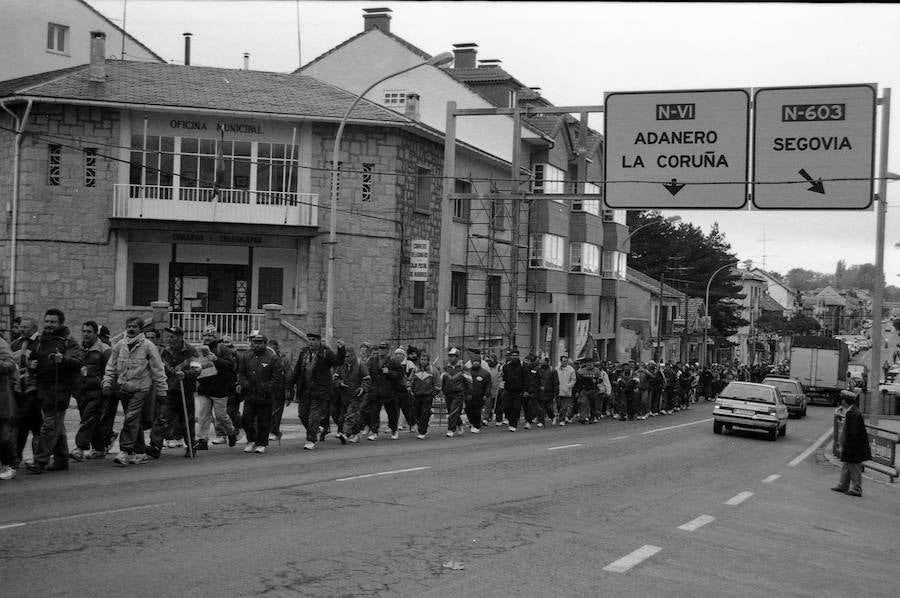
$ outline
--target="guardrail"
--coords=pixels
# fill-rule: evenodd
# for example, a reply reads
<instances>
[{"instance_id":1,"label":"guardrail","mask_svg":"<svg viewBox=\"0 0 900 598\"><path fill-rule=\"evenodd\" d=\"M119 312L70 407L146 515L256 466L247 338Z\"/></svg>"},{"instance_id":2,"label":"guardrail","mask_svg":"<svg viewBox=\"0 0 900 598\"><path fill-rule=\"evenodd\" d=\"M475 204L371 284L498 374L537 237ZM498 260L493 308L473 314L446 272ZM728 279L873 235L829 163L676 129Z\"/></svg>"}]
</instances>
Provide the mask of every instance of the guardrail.
<instances>
[{"instance_id":1,"label":"guardrail","mask_svg":"<svg viewBox=\"0 0 900 598\"><path fill-rule=\"evenodd\" d=\"M866 428L870 445L872 456L871 460L864 462L864 467L868 467L888 476L892 484L900 474L896 462L897 445L900 440L900 433L882 428L866 424ZM840 450L839 439L844 416L837 412L834 417L834 429L832 451L835 457L840 458Z\"/></svg>"},{"instance_id":2,"label":"guardrail","mask_svg":"<svg viewBox=\"0 0 900 598\"><path fill-rule=\"evenodd\" d=\"M215 326L220 337L225 335L230 336L236 345L249 345L248 335L251 331L261 329L265 313L219 313L197 312L169 312L170 325L183 327L185 334L185 340L190 343L195 344L201 343L204 329L209 325Z\"/></svg>"}]
</instances>

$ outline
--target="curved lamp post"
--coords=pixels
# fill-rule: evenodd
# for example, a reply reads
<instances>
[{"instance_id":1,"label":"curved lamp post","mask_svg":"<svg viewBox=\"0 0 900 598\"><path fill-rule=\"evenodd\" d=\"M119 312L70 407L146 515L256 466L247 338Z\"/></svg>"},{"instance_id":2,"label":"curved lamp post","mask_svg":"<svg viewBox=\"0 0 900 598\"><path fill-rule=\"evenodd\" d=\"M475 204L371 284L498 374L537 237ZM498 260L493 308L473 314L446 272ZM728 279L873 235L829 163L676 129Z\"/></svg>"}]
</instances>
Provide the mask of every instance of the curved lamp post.
<instances>
[{"instance_id":1,"label":"curved lamp post","mask_svg":"<svg viewBox=\"0 0 900 598\"><path fill-rule=\"evenodd\" d=\"M330 202L329 255L327 268L325 342L330 345L333 339L334 323L334 306L335 292L334 269L336 241L336 218L338 194L338 185L340 173L338 166L341 140L346 123L351 113L364 96L375 87L386 80L423 66L442 66L452 61L454 57L451 52L444 52L424 61L391 73L379 79L370 85L356 97L347 109L340 121L333 145Z\"/></svg>"},{"instance_id":2,"label":"curved lamp post","mask_svg":"<svg viewBox=\"0 0 900 598\"><path fill-rule=\"evenodd\" d=\"M706 288L704 307L705 315L706 317L710 317L710 325L711 323L711 318L709 314L709 296L711 283L717 274L723 270L737 265L741 261L735 261L724 265L716 270L710 277L707 283ZM704 326L704 334L703 349L704 361L703 365L705 366L709 365L708 360L707 335L708 326Z\"/></svg>"}]
</instances>

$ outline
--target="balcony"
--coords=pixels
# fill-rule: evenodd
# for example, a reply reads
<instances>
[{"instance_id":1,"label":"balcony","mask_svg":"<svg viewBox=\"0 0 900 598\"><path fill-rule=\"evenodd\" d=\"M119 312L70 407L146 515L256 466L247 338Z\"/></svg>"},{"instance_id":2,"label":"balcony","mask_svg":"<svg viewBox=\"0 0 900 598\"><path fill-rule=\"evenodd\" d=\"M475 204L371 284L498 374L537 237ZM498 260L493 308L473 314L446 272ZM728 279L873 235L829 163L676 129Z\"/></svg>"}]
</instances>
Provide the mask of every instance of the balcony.
<instances>
[{"instance_id":1,"label":"balcony","mask_svg":"<svg viewBox=\"0 0 900 598\"><path fill-rule=\"evenodd\" d=\"M317 226L317 210L318 194L306 193L255 191L243 189L220 189L215 197L213 188L181 188L162 186L114 184L113 218L117 218L273 225Z\"/></svg>"}]
</instances>

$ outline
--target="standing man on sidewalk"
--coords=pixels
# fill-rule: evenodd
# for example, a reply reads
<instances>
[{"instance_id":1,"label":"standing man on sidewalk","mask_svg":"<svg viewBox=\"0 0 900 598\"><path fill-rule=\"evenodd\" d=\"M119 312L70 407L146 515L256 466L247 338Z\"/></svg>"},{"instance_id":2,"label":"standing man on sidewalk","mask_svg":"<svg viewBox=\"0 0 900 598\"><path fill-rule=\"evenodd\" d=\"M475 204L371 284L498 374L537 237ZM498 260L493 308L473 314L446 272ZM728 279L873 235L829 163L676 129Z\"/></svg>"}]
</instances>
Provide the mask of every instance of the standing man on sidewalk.
<instances>
[{"instance_id":1,"label":"standing man on sidewalk","mask_svg":"<svg viewBox=\"0 0 900 598\"><path fill-rule=\"evenodd\" d=\"M870 445L865 424L861 413L857 405L857 395L850 391L841 391L841 397L844 421L839 434L840 459L842 463L842 469L838 485L831 489L837 492L843 492L850 496L861 497L862 463L872 458Z\"/></svg>"},{"instance_id":2,"label":"standing man on sidewalk","mask_svg":"<svg viewBox=\"0 0 900 598\"><path fill-rule=\"evenodd\" d=\"M65 324L65 316L60 309L50 308L44 315L44 330L37 340L29 343L27 360L28 368L35 378L37 396L43 416L41 431L33 463L26 467L33 473L41 475L45 471L68 470L68 447L64 419L82 364L78 356L78 347ZM55 461L50 464L51 455Z\"/></svg>"},{"instance_id":3,"label":"standing man on sidewalk","mask_svg":"<svg viewBox=\"0 0 900 598\"><path fill-rule=\"evenodd\" d=\"M272 414L276 393L283 392L283 370L279 357L272 348L267 346L267 337L257 330L250 334L251 350L239 356L237 373L238 391L244 397L244 411L242 417L247 443L243 452L265 454L268 443Z\"/></svg>"},{"instance_id":4,"label":"standing man on sidewalk","mask_svg":"<svg viewBox=\"0 0 900 598\"><path fill-rule=\"evenodd\" d=\"M107 399L102 392L102 383L107 363L111 353L111 348L98 338L99 325L90 319L82 325L82 342L79 348L79 355L83 365L78 379L75 395L80 414L80 425L75 439L76 447L70 453L70 457L78 462L86 458L103 458L106 453L105 447L106 441L105 429L101 425Z\"/></svg>"},{"instance_id":5,"label":"standing man on sidewalk","mask_svg":"<svg viewBox=\"0 0 900 598\"><path fill-rule=\"evenodd\" d=\"M141 419L144 403L151 397L151 390L155 387L157 397L165 398L168 390L164 367L158 350L154 343L147 339L142 332L143 320L137 316L126 319L125 337L113 347L106 365L101 391L107 396L107 400L116 404L121 401L125 416L119 439L119 452L114 461L117 465L138 464L146 462L148 456L159 458L159 448L150 447L144 455L144 434ZM105 437L109 430L104 427L103 432Z\"/></svg>"},{"instance_id":6,"label":"standing man on sidewalk","mask_svg":"<svg viewBox=\"0 0 900 598\"><path fill-rule=\"evenodd\" d=\"M234 354L220 341L216 328L210 325L206 327L203 336L204 347L201 348L202 357L213 365L214 371L202 372L198 380L197 393L195 399L195 411L198 425L197 440L197 450L208 450L210 426L215 418L215 428L224 432L230 447L235 446L237 437L233 424L227 413L228 385L229 380L233 380L235 365Z\"/></svg>"},{"instance_id":7,"label":"standing man on sidewalk","mask_svg":"<svg viewBox=\"0 0 900 598\"><path fill-rule=\"evenodd\" d=\"M152 428L150 436L152 454L148 449L148 455L158 454L167 435L170 431L172 422L184 417L184 411L187 410L187 420L184 424L185 457L193 457L197 448L195 438L195 411L194 396L197 378L200 372L200 355L197 348L184 341L184 331L179 325L165 329L168 334L167 345L161 352L161 357L165 370L167 382L167 390L164 397L157 396L159 411Z\"/></svg>"},{"instance_id":8,"label":"standing man on sidewalk","mask_svg":"<svg viewBox=\"0 0 900 598\"><path fill-rule=\"evenodd\" d=\"M313 450L317 442L323 440L319 428L323 431L329 417L333 384L333 367L340 366L345 360L345 349L342 341L337 341L337 352L324 345L319 334L310 332L307 336L309 343L301 352L292 374L290 384L296 385L299 404L299 417L306 430L307 443L303 446L305 450Z\"/></svg>"}]
</instances>

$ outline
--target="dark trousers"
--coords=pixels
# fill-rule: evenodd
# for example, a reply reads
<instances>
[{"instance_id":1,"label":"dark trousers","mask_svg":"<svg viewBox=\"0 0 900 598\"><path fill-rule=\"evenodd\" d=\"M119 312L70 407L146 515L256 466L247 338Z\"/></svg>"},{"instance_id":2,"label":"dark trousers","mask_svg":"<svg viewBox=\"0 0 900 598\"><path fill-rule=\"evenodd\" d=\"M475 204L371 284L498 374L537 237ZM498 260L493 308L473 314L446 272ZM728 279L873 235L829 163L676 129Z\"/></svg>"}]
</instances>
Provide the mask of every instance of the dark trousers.
<instances>
[{"instance_id":1,"label":"dark trousers","mask_svg":"<svg viewBox=\"0 0 900 598\"><path fill-rule=\"evenodd\" d=\"M365 394L361 406L361 411L360 416L362 426L367 426L371 433L378 433L380 426L380 414L382 401L380 391L375 388Z\"/></svg>"},{"instance_id":2,"label":"dark trousers","mask_svg":"<svg viewBox=\"0 0 900 598\"><path fill-rule=\"evenodd\" d=\"M489 423L492 421L501 421L503 418L503 414L502 401L496 396L488 394L485 399L485 403L483 411L483 422Z\"/></svg>"},{"instance_id":3,"label":"dark trousers","mask_svg":"<svg viewBox=\"0 0 900 598\"><path fill-rule=\"evenodd\" d=\"M578 400L579 412L579 422L584 423L589 422L594 416L596 409L597 391L594 389L590 389L586 390L582 390L579 394Z\"/></svg>"},{"instance_id":4,"label":"dark trousers","mask_svg":"<svg viewBox=\"0 0 900 598\"><path fill-rule=\"evenodd\" d=\"M557 414L559 422L567 421L571 421L574 408L574 398L570 396L559 396L557 399Z\"/></svg>"},{"instance_id":5,"label":"dark trousers","mask_svg":"<svg viewBox=\"0 0 900 598\"><path fill-rule=\"evenodd\" d=\"M87 393L76 398L80 415L80 424L75 439L76 447L82 450L93 449L99 451L105 450L107 436L102 425L102 419L108 399L98 392L95 393Z\"/></svg>"},{"instance_id":6,"label":"dark trousers","mask_svg":"<svg viewBox=\"0 0 900 598\"><path fill-rule=\"evenodd\" d=\"M32 435L32 453L37 454L37 445L43 421L43 417L37 397L36 392L16 393L16 415L14 428L16 440L16 460L21 461L29 433Z\"/></svg>"},{"instance_id":7,"label":"dark trousers","mask_svg":"<svg viewBox=\"0 0 900 598\"><path fill-rule=\"evenodd\" d=\"M0 465L15 467L17 463L15 432L11 419L3 417L0 421Z\"/></svg>"},{"instance_id":8,"label":"dark trousers","mask_svg":"<svg viewBox=\"0 0 900 598\"><path fill-rule=\"evenodd\" d=\"M465 412L470 425L472 428L479 429L482 427L482 411L484 404L483 400L470 400L465 403Z\"/></svg>"},{"instance_id":9,"label":"dark trousers","mask_svg":"<svg viewBox=\"0 0 900 598\"><path fill-rule=\"evenodd\" d=\"M328 418L330 414L331 400L331 396L330 392L308 392L300 398L299 407L299 417L306 430L306 438L308 442L318 442L319 428L328 426ZM245 417L247 410L247 406L245 403Z\"/></svg>"},{"instance_id":10,"label":"dark trousers","mask_svg":"<svg viewBox=\"0 0 900 598\"><path fill-rule=\"evenodd\" d=\"M433 403L433 394L417 395L413 397L412 408L415 420L417 422L418 432L421 435L427 434L429 424L432 413Z\"/></svg>"},{"instance_id":11,"label":"dark trousers","mask_svg":"<svg viewBox=\"0 0 900 598\"><path fill-rule=\"evenodd\" d=\"M550 396L542 395L539 400L537 414L536 416L538 421L542 423L546 419L550 419L552 420L555 414L554 403L554 397Z\"/></svg>"},{"instance_id":12,"label":"dark trousers","mask_svg":"<svg viewBox=\"0 0 900 598\"><path fill-rule=\"evenodd\" d=\"M412 400L409 392L405 388L401 391L396 391L396 399L400 410L409 427L410 431L414 428L417 422L412 406Z\"/></svg>"},{"instance_id":13,"label":"dark trousers","mask_svg":"<svg viewBox=\"0 0 900 598\"><path fill-rule=\"evenodd\" d=\"M361 419L362 408L365 398L365 393L357 395L355 391L350 391L350 389L341 389L340 398L342 409L342 420L340 426L341 431L347 436L351 436L359 433L362 428L363 423Z\"/></svg>"},{"instance_id":14,"label":"dark trousers","mask_svg":"<svg viewBox=\"0 0 900 598\"><path fill-rule=\"evenodd\" d=\"M517 428L522 406L522 393L513 391L504 391L503 396L503 408L510 427Z\"/></svg>"},{"instance_id":15,"label":"dark trousers","mask_svg":"<svg viewBox=\"0 0 900 598\"><path fill-rule=\"evenodd\" d=\"M651 413L658 413L661 408L661 400L662 394L660 388L653 388L649 391L650 405L649 409Z\"/></svg>"},{"instance_id":16,"label":"dark trousers","mask_svg":"<svg viewBox=\"0 0 900 598\"><path fill-rule=\"evenodd\" d=\"M280 427L285 406L285 400L283 396L275 400L272 406L272 416L270 428L270 432L276 436L280 438L281 434Z\"/></svg>"},{"instance_id":17,"label":"dark trousers","mask_svg":"<svg viewBox=\"0 0 900 598\"><path fill-rule=\"evenodd\" d=\"M240 406L241 398L236 394L233 393L228 395L227 409L227 413L232 422L237 434L242 428L242 420L240 410Z\"/></svg>"},{"instance_id":18,"label":"dark trousers","mask_svg":"<svg viewBox=\"0 0 900 598\"><path fill-rule=\"evenodd\" d=\"M34 459L35 464L48 465L52 455L56 463L68 463L68 446L64 420L66 409L52 410L43 410L43 419Z\"/></svg>"},{"instance_id":19,"label":"dark trousers","mask_svg":"<svg viewBox=\"0 0 900 598\"><path fill-rule=\"evenodd\" d=\"M453 393L449 394L445 394L445 399L447 408L448 418L447 425L448 431L455 431L461 427L461 417L465 395L461 393Z\"/></svg>"},{"instance_id":20,"label":"dark trousers","mask_svg":"<svg viewBox=\"0 0 900 598\"><path fill-rule=\"evenodd\" d=\"M187 408L187 420L180 431L188 448L194 445L195 412L193 393L188 393L183 403L181 393L170 391L170 394L158 401L159 407L159 412L154 422L150 435L151 445L157 449L161 448L165 439L169 436L177 434L179 430L173 429L173 422L184 422L184 409ZM129 405L126 415L126 420L133 407ZM120 437L120 448L123 442ZM123 436L125 431L123 427Z\"/></svg>"},{"instance_id":21,"label":"dark trousers","mask_svg":"<svg viewBox=\"0 0 900 598\"><path fill-rule=\"evenodd\" d=\"M264 401L244 400L243 423L248 443L253 443L259 446L267 446L272 418L273 404L268 401Z\"/></svg>"},{"instance_id":22,"label":"dark trousers","mask_svg":"<svg viewBox=\"0 0 900 598\"><path fill-rule=\"evenodd\" d=\"M625 415L629 420L633 420L639 412L640 408L639 404L640 402L640 391L633 392L626 392L623 397L625 406Z\"/></svg>"},{"instance_id":23,"label":"dark trousers","mask_svg":"<svg viewBox=\"0 0 900 598\"><path fill-rule=\"evenodd\" d=\"M411 419L409 411L408 392L405 390L397 390L389 391L383 398L383 406L387 415L388 425L392 433L397 433L399 425L399 417L402 409L407 409L403 412L405 418L408 412ZM376 416L380 421L380 411Z\"/></svg>"}]
</instances>

